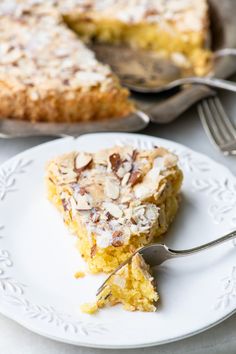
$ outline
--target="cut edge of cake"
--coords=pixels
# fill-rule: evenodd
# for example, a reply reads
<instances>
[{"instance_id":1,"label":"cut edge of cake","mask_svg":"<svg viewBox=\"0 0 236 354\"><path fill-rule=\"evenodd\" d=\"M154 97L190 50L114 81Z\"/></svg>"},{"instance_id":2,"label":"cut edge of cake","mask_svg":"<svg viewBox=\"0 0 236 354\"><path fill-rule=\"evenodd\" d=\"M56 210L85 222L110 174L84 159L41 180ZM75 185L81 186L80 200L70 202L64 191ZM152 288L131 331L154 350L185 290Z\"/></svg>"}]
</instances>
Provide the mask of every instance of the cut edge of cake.
<instances>
[{"instance_id":1,"label":"cut edge of cake","mask_svg":"<svg viewBox=\"0 0 236 354\"><path fill-rule=\"evenodd\" d=\"M154 281L151 270L140 254L136 253L132 258L130 262L125 265L109 278L106 284L97 297L95 303L86 303L81 305L81 311L88 314L95 314L98 310L108 306L113 306L121 303L124 310L133 311L156 312L156 305L159 298Z\"/></svg>"},{"instance_id":2,"label":"cut edge of cake","mask_svg":"<svg viewBox=\"0 0 236 354\"><path fill-rule=\"evenodd\" d=\"M206 0L197 1L193 0L187 4L185 0L176 0L158 2L154 1L139 2L139 4L132 2L116 1L112 0L105 4L101 4L97 1L83 1L76 7L72 9L65 9L64 18L69 27L79 35L85 42L96 41L101 43L116 44L126 44L134 48L154 51L158 52L161 56L170 58L176 65L185 68L187 75L192 67L196 75L202 76L209 72L211 66L212 56L210 51L207 47L209 36L209 20L208 5Z\"/></svg>"}]
</instances>

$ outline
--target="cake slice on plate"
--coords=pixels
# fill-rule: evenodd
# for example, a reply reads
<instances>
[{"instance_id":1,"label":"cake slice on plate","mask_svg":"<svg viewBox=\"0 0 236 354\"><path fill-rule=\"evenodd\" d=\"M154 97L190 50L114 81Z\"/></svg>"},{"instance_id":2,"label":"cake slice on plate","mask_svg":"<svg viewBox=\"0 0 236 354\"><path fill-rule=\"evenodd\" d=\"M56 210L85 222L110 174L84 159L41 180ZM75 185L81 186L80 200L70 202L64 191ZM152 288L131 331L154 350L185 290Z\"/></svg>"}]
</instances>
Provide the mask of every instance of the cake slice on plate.
<instances>
[{"instance_id":1,"label":"cake slice on plate","mask_svg":"<svg viewBox=\"0 0 236 354\"><path fill-rule=\"evenodd\" d=\"M182 181L182 173L177 164L178 160L176 156L164 148L156 147L149 150L138 150L130 146L115 147L93 153L87 152L73 152L57 157L48 163L46 179L49 199L60 211L66 224L73 234L77 235L79 251L93 273L102 272L109 273L115 269L132 255L134 251L143 246L152 242L167 231L177 211L179 203L179 192Z\"/></svg>"}]
</instances>

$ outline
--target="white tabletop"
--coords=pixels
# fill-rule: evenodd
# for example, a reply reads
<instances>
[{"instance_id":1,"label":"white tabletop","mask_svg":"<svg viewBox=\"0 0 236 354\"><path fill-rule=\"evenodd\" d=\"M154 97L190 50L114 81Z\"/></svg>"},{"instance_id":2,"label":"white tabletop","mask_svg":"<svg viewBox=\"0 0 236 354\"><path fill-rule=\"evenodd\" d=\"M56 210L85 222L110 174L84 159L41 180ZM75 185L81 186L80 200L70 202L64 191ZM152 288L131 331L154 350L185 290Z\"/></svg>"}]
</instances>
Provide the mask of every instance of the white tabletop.
<instances>
[{"instance_id":1,"label":"white tabletop","mask_svg":"<svg viewBox=\"0 0 236 354\"><path fill-rule=\"evenodd\" d=\"M77 354L82 353L86 354L95 353L99 354L104 352L104 350L83 348L55 342L32 333L10 320L0 315L0 354ZM142 133L169 139L181 143L195 150L203 153L211 157L217 161L225 165L236 175L236 157L225 157L210 144L202 128L196 112L196 108L193 108L173 123L165 126L151 126ZM206 332L195 336L191 338L167 345L145 349L145 353L150 354L156 354L160 353L165 354L184 354L197 353L206 354L236 354L236 338L235 334L236 322L236 314L221 324ZM14 139L6 140L0 139L0 163L19 152L49 140L51 138L29 138L25 139ZM233 94L225 94L221 96L226 106L229 113L236 123L236 107ZM126 353L142 353L143 349L137 350L122 350ZM118 353L118 350L108 350L112 354Z\"/></svg>"}]
</instances>

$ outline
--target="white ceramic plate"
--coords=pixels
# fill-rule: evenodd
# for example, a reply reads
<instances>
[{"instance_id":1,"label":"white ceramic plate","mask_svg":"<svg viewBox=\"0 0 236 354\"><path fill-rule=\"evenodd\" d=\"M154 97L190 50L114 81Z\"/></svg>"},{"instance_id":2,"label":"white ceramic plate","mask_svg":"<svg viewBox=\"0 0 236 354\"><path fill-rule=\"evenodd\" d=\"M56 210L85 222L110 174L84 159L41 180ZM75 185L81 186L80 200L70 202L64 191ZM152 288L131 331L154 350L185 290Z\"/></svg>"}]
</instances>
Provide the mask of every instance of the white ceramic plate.
<instances>
[{"instance_id":1,"label":"white ceramic plate","mask_svg":"<svg viewBox=\"0 0 236 354\"><path fill-rule=\"evenodd\" d=\"M176 219L167 236L166 243L173 248L187 248L202 244L222 235L236 227L236 180L226 168L201 155L178 144L165 140L139 135L113 133L86 135L77 139L69 138L54 141L29 150L9 160L0 169L0 312L33 331L56 340L85 346L111 348L143 347L169 342L195 334L218 323L236 311L236 249L232 242L198 255L168 262L158 269L158 286L161 298L157 313L126 312L119 306L105 309L93 316L80 313L80 304L93 299L96 289L104 279L104 275L90 276L76 280L72 275L85 266L74 246L76 239L68 234L61 217L45 197L44 172L46 161L59 154L76 149L92 151L118 144L131 144L140 148L148 148L154 145L160 145L169 148L180 156L180 163L185 175L182 196L182 204Z\"/></svg>"}]
</instances>

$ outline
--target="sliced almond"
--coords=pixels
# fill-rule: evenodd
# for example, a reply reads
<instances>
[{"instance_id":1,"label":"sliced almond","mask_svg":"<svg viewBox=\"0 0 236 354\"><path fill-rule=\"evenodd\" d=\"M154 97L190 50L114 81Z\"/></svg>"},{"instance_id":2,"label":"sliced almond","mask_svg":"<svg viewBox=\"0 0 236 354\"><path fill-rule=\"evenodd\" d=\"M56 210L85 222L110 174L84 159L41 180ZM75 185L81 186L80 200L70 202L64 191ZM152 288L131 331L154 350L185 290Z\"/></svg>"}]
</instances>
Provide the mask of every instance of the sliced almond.
<instances>
[{"instance_id":1,"label":"sliced almond","mask_svg":"<svg viewBox=\"0 0 236 354\"><path fill-rule=\"evenodd\" d=\"M122 204L129 203L132 199L131 195L123 195L120 200L120 201Z\"/></svg>"},{"instance_id":2,"label":"sliced almond","mask_svg":"<svg viewBox=\"0 0 236 354\"><path fill-rule=\"evenodd\" d=\"M132 160L135 161L138 155L139 154L137 150L135 150L137 149L133 150L132 156Z\"/></svg>"},{"instance_id":3,"label":"sliced almond","mask_svg":"<svg viewBox=\"0 0 236 354\"><path fill-rule=\"evenodd\" d=\"M130 172L129 172L125 174L122 180L121 185L124 186L127 184L130 178Z\"/></svg>"},{"instance_id":4,"label":"sliced almond","mask_svg":"<svg viewBox=\"0 0 236 354\"><path fill-rule=\"evenodd\" d=\"M76 208L78 210L91 210L92 208L92 206L90 204L86 194L83 195L79 194L76 197L76 205L77 203Z\"/></svg>"},{"instance_id":5,"label":"sliced almond","mask_svg":"<svg viewBox=\"0 0 236 354\"><path fill-rule=\"evenodd\" d=\"M70 197L70 199L69 200L72 212L73 215L75 215L77 211L77 205L75 200L74 197Z\"/></svg>"},{"instance_id":6,"label":"sliced almond","mask_svg":"<svg viewBox=\"0 0 236 354\"><path fill-rule=\"evenodd\" d=\"M86 190L85 187L80 187L79 190L79 194L83 196L84 195L86 194Z\"/></svg>"},{"instance_id":7,"label":"sliced almond","mask_svg":"<svg viewBox=\"0 0 236 354\"><path fill-rule=\"evenodd\" d=\"M106 166L108 164L107 159L107 153L104 151L101 151L97 152L94 154L94 158L93 159L96 164L98 164Z\"/></svg>"},{"instance_id":8,"label":"sliced almond","mask_svg":"<svg viewBox=\"0 0 236 354\"><path fill-rule=\"evenodd\" d=\"M108 222L109 221L114 217L110 214L111 213L107 211L105 215Z\"/></svg>"},{"instance_id":9,"label":"sliced almond","mask_svg":"<svg viewBox=\"0 0 236 354\"><path fill-rule=\"evenodd\" d=\"M166 168L170 168L176 166L176 165L178 161L178 159L176 155L172 154L168 153L170 154L165 155L164 158L164 165Z\"/></svg>"},{"instance_id":10,"label":"sliced almond","mask_svg":"<svg viewBox=\"0 0 236 354\"><path fill-rule=\"evenodd\" d=\"M156 149L156 153L157 155L155 156L159 156L164 157L168 152L168 150L162 147L157 147Z\"/></svg>"},{"instance_id":11,"label":"sliced almond","mask_svg":"<svg viewBox=\"0 0 236 354\"><path fill-rule=\"evenodd\" d=\"M124 208L124 213L126 218L129 219L132 217L132 208L126 208L125 210Z\"/></svg>"},{"instance_id":12,"label":"sliced almond","mask_svg":"<svg viewBox=\"0 0 236 354\"><path fill-rule=\"evenodd\" d=\"M111 162L112 171L117 172L117 171L119 168L122 162L121 159L120 154L116 153L115 153L109 156L109 158L110 164Z\"/></svg>"},{"instance_id":13,"label":"sliced almond","mask_svg":"<svg viewBox=\"0 0 236 354\"><path fill-rule=\"evenodd\" d=\"M135 219L131 217L130 220L132 224L137 225L137 223Z\"/></svg>"},{"instance_id":14,"label":"sliced almond","mask_svg":"<svg viewBox=\"0 0 236 354\"><path fill-rule=\"evenodd\" d=\"M68 170L64 172L63 171L59 179L63 182L68 183L72 183L76 181L77 177L76 173L72 170Z\"/></svg>"},{"instance_id":15,"label":"sliced almond","mask_svg":"<svg viewBox=\"0 0 236 354\"><path fill-rule=\"evenodd\" d=\"M112 239L112 244L114 247L118 247L122 246L123 243L121 238L122 236L122 232L120 231L115 231L114 233L113 231L112 237L113 241Z\"/></svg>"},{"instance_id":16,"label":"sliced almond","mask_svg":"<svg viewBox=\"0 0 236 354\"><path fill-rule=\"evenodd\" d=\"M91 163L92 159L92 155L87 153L83 153L83 152L77 155L75 159L75 167L77 171L80 171L84 169Z\"/></svg>"},{"instance_id":17,"label":"sliced almond","mask_svg":"<svg viewBox=\"0 0 236 354\"><path fill-rule=\"evenodd\" d=\"M120 166L117 171L117 173L116 173L119 178L123 178L125 174L131 171L132 167L132 163L128 161L124 161L126 162L123 162Z\"/></svg>"},{"instance_id":18,"label":"sliced almond","mask_svg":"<svg viewBox=\"0 0 236 354\"><path fill-rule=\"evenodd\" d=\"M97 251L97 245L95 244L91 247L90 254L90 255L92 259L95 255Z\"/></svg>"},{"instance_id":19,"label":"sliced almond","mask_svg":"<svg viewBox=\"0 0 236 354\"><path fill-rule=\"evenodd\" d=\"M108 202L104 203L104 206L107 212L108 211L113 217L117 218L121 218L123 214L123 212L116 204Z\"/></svg>"},{"instance_id":20,"label":"sliced almond","mask_svg":"<svg viewBox=\"0 0 236 354\"><path fill-rule=\"evenodd\" d=\"M105 195L109 198L115 200L119 197L120 192L120 188L118 183L115 181L111 179L107 178L105 182L105 189L104 187Z\"/></svg>"},{"instance_id":21,"label":"sliced almond","mask_svg":"<svg viewBox=\"0 0 236 354\"><path fill-rule=\"evenodd\" d=\"M145 215L148 220L152 221L157 219L159 214L159 209L155 206L157 205L151 204L146 206Z\"/></svg>"},{"instance_id":22,"label":"sliced almond","mask_svg":"<svg viewBox=\"0 0 236 354\"><path fill-rule=\"evenodd\" d=\"M141 181L142 177L142 176L141 172L137 170L138 171L132 171L129 179L129 184L130 182L131 186L133 186L137 183Z\"/></svg>"},{"instance_id":23,"label":"sliced almond","mask_svg":"<svg viewBox=\"0 0 236 354\"><path fill-rule=\"evenodd\" d=\"M97 223L100 219L100 215L97 209L96 208L92 208L90 215L92 222Z\"/></svg>"},{"instance_id":24,"label":"sliced almond","mask_svg":"<svg viewBox=\"0 0 236 354\"><path fill-rule=\"evenodd\" d=\"M70 207L68 201L64 198L61 199L61 200L64 211L69 211Z\"/></svg>"}]
</instances>

